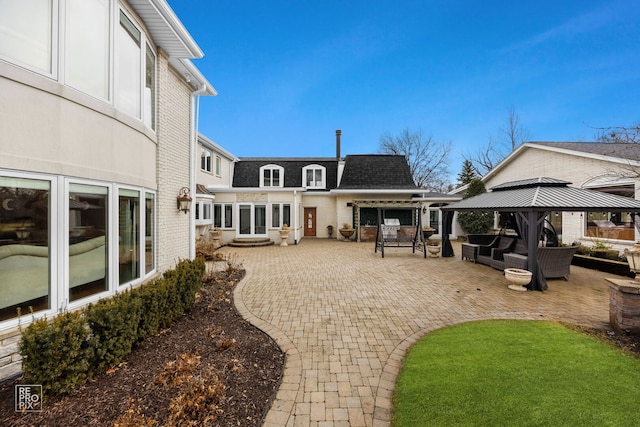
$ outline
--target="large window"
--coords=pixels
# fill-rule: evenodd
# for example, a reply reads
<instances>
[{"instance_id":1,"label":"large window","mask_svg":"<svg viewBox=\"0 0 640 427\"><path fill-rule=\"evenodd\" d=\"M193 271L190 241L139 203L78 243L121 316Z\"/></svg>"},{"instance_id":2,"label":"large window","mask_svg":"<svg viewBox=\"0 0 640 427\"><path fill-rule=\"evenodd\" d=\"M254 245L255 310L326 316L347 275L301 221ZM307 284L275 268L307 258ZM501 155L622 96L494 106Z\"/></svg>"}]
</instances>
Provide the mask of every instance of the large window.
<instances>
[{"instance_id":1,"label":"large window","mask_svg":"<svg viewBox=\"0 0 640 427\"><path fill-rule=\"evenodd\" d=\"M284 170L281 166L273 165L268 165L260 167L260 187L284 187Z\"/></svg>"},{"instance_id":2,"label":"large window","mask_svg":"<svg viewBox=\"0 0 640 427\"><path fill-rule=\"evenodd\" d=\"M52 28L54 20L53 15L52 0L1 0L0 5L0 56L46 74L53 74L53 42L54 38Z\"/></svg>"},{"instance_id":3,"label":"large window","mask_svg":"<svg viewBox=\"0 0 640 427\"><path fill-rule=\"evenodd\" d=\"M141 61L141 33L121 10L120 15L120 24L117 31L118 36L116 66L116 107L136 117L140 117L140 103L141 83L140 79Z\"/></svg>"},{"instance_id":4,"label":"large window","mask_svg":"<svg viewBox=\"0 0 640 427\"><path fill-rule=\"evenodd\" d=\"M286 203L273 203L272 206L271 219L272 223L272 227L277 228L281 228L284 224L291 225L291 205Z\"/></svg>"},{"instance_id":5,"label":"large window","mask_svg":"<svg viewBox=\"0 0 640 427\"><path fill-rule=\"evenodd\" d=\"M233 204L223 204L215 203L214 206L214 227L219 228L233 228Z\"/></svg>"},{"instance_id":6,"label":"large window","mask_svg":"<svg viewBox=\"0 0 640 427\"><path fill-rule=\"evenodd\" d=\"M35 312L51 308L51 298L50 275L51 261L49 248L50 244L50 224L49 217L51 185L49 181L7 177L0 177L0 321L16 317L18 308L27 315L31 306Z\"/></svg>"},{"instance_id":7,"label":"large window","mask_svg":"<svg viewBox=\"0 0 640 427\"><path fill-rule=\"evenodd\" d=\"M148 127L155 130L156 100L156 55L151 42L132 19L120 9L114 23L112 18L115 0L0 0L0 58L46 76L113 105L118 109L140 120Z\"/></svg>"},{"instance_id":8,"label":"large window","mask_svg":"<svg viewBox=\"0 0 640 427\"><path fill-rule=\"evenodd\" d=\"M196 200L195 215L195 220L200 224L207 224L211 223L212 216L211 211L212 205L210 201Z\"/></svg>"},{"instance_id":9,"label":"large window","mask_svg":"<svg viewBox=\"0 0 640 427\"><path fill-rule=\"evenodd\" d=\"M107 254L108 212L108 188L100 186L79 184L69 184L69 208L68 215L69 219L68 254L69 276L68 280L69 300L74 301L90 295L108 290L108 258Z\"/></svg>"},{"instance_id":10,"label":"large window","mask_svg":"<svg viewBox=\"0 0 640 427\"><path fill-rule=\"evenodd\" d=\"M119 254L118 258L119 268L119 283L122 285L140 277L140 264L139 260L140 254L140 193L134 190L120 189L119 194L118 225L118 234L119 242L118 246Z\"/></svg>"},{"instance_id":11,"label":"large window","mask_svg":"<svg viewBox=\"0 0 640 427\"><path fill-rule=\"evenodd\" d=\"M625 212L588 212L586 216L587 220L586 227L586 236L597 239L608 240L626 240L631 241L635 240L635 230L631 213Z\"/></svg>"},{"instance_id":12,"label":"large window","mask_svg":"<svg viewBox=\"0 0 640 427\"><path fill-rule=\"evenodd\" d=\"M109 100L109 88L110 28L110 13L109 0L66 0L65 39L65 79L66 83L84 92L104 100Z\"/></svg>"}]
</instances>

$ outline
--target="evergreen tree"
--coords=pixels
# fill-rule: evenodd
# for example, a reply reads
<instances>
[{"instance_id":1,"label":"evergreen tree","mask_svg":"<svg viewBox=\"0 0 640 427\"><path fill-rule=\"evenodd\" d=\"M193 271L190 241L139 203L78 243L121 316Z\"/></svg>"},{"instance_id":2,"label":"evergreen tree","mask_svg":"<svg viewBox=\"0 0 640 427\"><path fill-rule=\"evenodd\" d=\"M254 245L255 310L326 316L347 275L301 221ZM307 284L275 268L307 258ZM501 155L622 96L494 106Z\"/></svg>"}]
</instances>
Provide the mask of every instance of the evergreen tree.
<instances>
[{"instance_id":1,"label":"evergreen tree","mask_svg":"<svg viewBox=\"0 0 640 427\"><path fill-rule=\"evenodd\" d=\"M460 225L467 234L482 234L488 232L494 224L494 213L490 211L460 211L457 218ZM466 199L486 192L486 189L482 180L476 177L470 181L464 197Z\"/></svg>"},{"instance_id":2,"label":"evergreen tree","mask_svg":"<svg viewBox=\"0 0 640 427\"><path fill-rule=\"evenodd\" d=\"M461 186L468 184L475 178L477 178L476 170L473 164L470 160L464 160L461 171L458 175L458 181Z\"/></svg>"}]
</instances>

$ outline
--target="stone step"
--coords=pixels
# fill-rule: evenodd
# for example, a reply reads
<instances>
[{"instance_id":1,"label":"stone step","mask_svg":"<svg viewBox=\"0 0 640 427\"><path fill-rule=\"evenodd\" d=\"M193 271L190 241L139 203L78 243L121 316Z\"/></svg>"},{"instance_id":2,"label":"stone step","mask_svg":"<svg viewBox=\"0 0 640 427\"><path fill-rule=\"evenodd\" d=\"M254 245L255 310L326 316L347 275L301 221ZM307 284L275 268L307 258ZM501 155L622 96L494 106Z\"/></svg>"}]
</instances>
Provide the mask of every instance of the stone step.
<instances>
[{"instance_id":1,"label":"stone step","mask_svg":"<svg viewBox=\"0 0 640 427\"><path fill-rule=\"evenodd\" d=\"M236 247L251 247L270 246L275 244L275 242L268 238L234 238L231 242L227 243L227 246Z\"/></svg>"}]
</instances>

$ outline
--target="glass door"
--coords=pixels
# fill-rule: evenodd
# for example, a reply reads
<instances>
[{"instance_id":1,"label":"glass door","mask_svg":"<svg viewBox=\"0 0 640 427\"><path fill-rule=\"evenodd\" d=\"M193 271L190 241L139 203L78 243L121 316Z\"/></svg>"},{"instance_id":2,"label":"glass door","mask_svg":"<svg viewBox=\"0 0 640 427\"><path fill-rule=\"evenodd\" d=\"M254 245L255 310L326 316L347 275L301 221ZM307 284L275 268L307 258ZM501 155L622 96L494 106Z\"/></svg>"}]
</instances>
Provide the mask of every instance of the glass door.
<instances>
[{"instance_id":1,"label":"glass door","mask_svg":"<svg viewBox=\"0 0 640 427\"><path fill-rule=\"evenodd\" d=\"M239 212L238 219L239 217L238 234L242 237L265 236L267 235L267 230L266 205L240 204L239 207Z\"/></svg>"}]
</instances>

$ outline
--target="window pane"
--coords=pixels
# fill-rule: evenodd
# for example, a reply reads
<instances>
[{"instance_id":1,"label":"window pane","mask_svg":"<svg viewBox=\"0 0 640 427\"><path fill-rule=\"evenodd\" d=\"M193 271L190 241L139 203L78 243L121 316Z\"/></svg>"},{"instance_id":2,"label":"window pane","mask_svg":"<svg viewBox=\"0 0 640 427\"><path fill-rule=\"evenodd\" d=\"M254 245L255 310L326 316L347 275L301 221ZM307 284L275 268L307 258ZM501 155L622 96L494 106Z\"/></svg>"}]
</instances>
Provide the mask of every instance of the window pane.
<instances>
[{"instance_id":1,"label":"window pane","mask_svg":"<svg viewBox=\"0 0 640 427\"><path fill-rule=\"evenodd\" d=\"M69 300L73 301L108 289L107 281L108 259L106 242L108 218L108 189L104 187L78 184L70 184L69 193Z\"/></svg>"},{"instance_id":2,"label":"window pane","mask_svg":"<svg viewBox=\"0 0 640 427\"><path fill-rule=\"evenodd\" d=\"M148 45L146 47L145 76L144 105L144 123L150 128L155 130L155 113L156 109L155 105L156 91L155 85L156 77L155 68L156 58L154 53Z\"/></svg>"},{"instance_id":3,"label":"window pane","mask_svg":"<svg viewBox=\"0 0 640 427\"><path fill-rule=\"evenodd\" d=\"M632 217L630 213L610 212L587 212L587 226L586 235L597 239L610 240L635 240L635 230Z\"/></svg>"},{"instance_id":4,"label":"window pane","mask_svg":"<svg viewBox=\"0 0 640 427\"><path fill-rule=\"evenodd\" d=\"M211 218L211 205L209 202L205 202L202 204L203 208L202 219L206 220L210 220Z\"/></svg>"},{"instance_id":5,"label":"window pane","mask_svg":"<svg viewBox=\"0 0 640 427\"><path fill-rule=\"evenodd\" d=\"M93 96L103 99L108 99L109 92L109 0L66 0L66 42L65 46L66 58L65 64L66 74L66 83Z\"/></svg>"},{"instance_id":6,"label":"window pane","mask_svg":"<svg viewBox=\"0 0 640 427\"><path fill-rule=\"evenodd\" d=\"M264 169L263 172L263 185L266 186L271 186L271 170L267 169Z\"/></svg>"},{"instance_id":7,"label":"window pane","mask_svg":"<svg viewBox=\"0 0 640 427\"><path fill-rule=\"evenodd\" d=\"M47 73L52 73L52 0L1 0L0 5L0 55L11 59Z\"/></svg>"},{"instance_id":8,"label":"window pane","mask_svg":"<svg viewBox=\"0 0 640 427\"><path fill-rule=\"evenodd\" d=\"M280 205L278 204L273 204L272 207L272 227L280 227Z\"/></svg>"},{"instance_id":9,"label":"window pane","mask_svg":"<svg viewBox=\"0 0 640 427\"><path fill-rule=\"evenodd\" d=\"M259 205L254 207L254 233L262 235L262 234L266 234L266 206L263 205Z\"/></svg>"},{"instance_id":10,"label":"window pane","mask_svg":"<svg viewBox=\"0 0 640 427\"><path fill-rule=\"evenodd\" d=\"M225 228L232 228L233 224L232 220L233 216L232 211L233 213L233 205L229 204L225 204L224 207L225 207L224 218L224 224Z\"/></svg>"},{"instance_id":11,"label":"window pane","mask_svg":"<svg viewBox=\"0 0 640 427\"><path fill-rule=\"evenodd\" d=\"M214 227L220 228L222 223L222 206L219 204L214 204Z\"/></svg>"},{"instance_id":12,"label":"window pane","mask_svg":"<svg viewBox=\"0 0 640 427\"><path fill-rule=\"evenodd\" d=\"M216 169L215 171L216 175L220 175L221 173L221 159L220 157L216 157Z\"/></svg>"},{"instance_id":13,"label":"window pane","mask_svg":"<svg viewBox=\"0 0 640 427\"><path fill-rule=\"evenodd\" d=\"M272 177L273 177L271 186L276 186L276 187L280 185L280 171L276 169L275 169L273 170L272 171Z\"/></svg>"},{"instance_id":14,"label":"window pane","mask_svg":"<svg viewBox=\"0 0 640 427\"><path fill-rule=\"evenodd\" d=\"M290 205L288 204L284 204L283 207L283 223L287 223L285 224L291 225L290 209Z\"/></svg>"},{"instance_id":15,"label":"window pane","mask_svg":"<svg viewBox=\"0 0 640 427\"><path fill-rule=\"evenodd\" d=\"M49 213L50 183L46 181L0 177L0 321L17 317L16 309L21 308L22 314L28 314L30 305L36 312L50 308Z\"/></svg>"},{"instance_id":16,"label":"window pane","mask_svg":"<svg viewBox=\"0 0 640 427\"><path fill-rule=\"evenodd\" d=\"M146 263L145 273L151 272L155 267L154 257L155 237L155 196L151 193L146 193L145 198L145 265Z\"/></svg>"},{"instance_id":17,"label":"window pane","mask_svg":"<svg viewBox=\"0 0 640 427\"><path fill-rule=\"evenodd\" d=\"M200 202L196 202L195 205L195 220L199 220L200 218L201 203Z\"/></svg>"},{"instance_id":18,"label":"window pane","mask_svg":"<svg viewBox=\"0 0 640 427\"><path fill-rule=\"evenodd\" d=\"M117 81L116 92L116 106L123 111L139 118L140 117L141 71L140 45L139 41L140 33L133 25L129 19L121 12L120 15L120 25L118 29L118 34L116 72Z\"/></svg>"},{"instance_id":19,"label":"window pane","mask_svg":"<svg viewBox=\"0 0 640 427\"><path fill-rule=\"evenodd\" d=\"M120 190L119 195L118 223L119 231L119 282L121 285L129 282L139 277L139 243L140 238L139 209L139 192L128 190Z\"/></svg>"},{"instance_id":20,"label":"window pane","mask_svg":"<svg viewBox=\"0 0 640 427\"><path fill-rule=\"evenodd\" d=\"M307 169L306 172L306 185L310 187L313 186L313 170L309 169Z\"/></svg>"},{"instance_id":21,"label":"window pane","mask_svg":"<svg viewBox=\"0 0 640 427\"><path fill-rule=\"evenodd\" d=\"M314 186L321 186L322 184L322 171L319 169L317 169L313 172L315 172L315 179Z\"/></svg>"}]
</instances>

